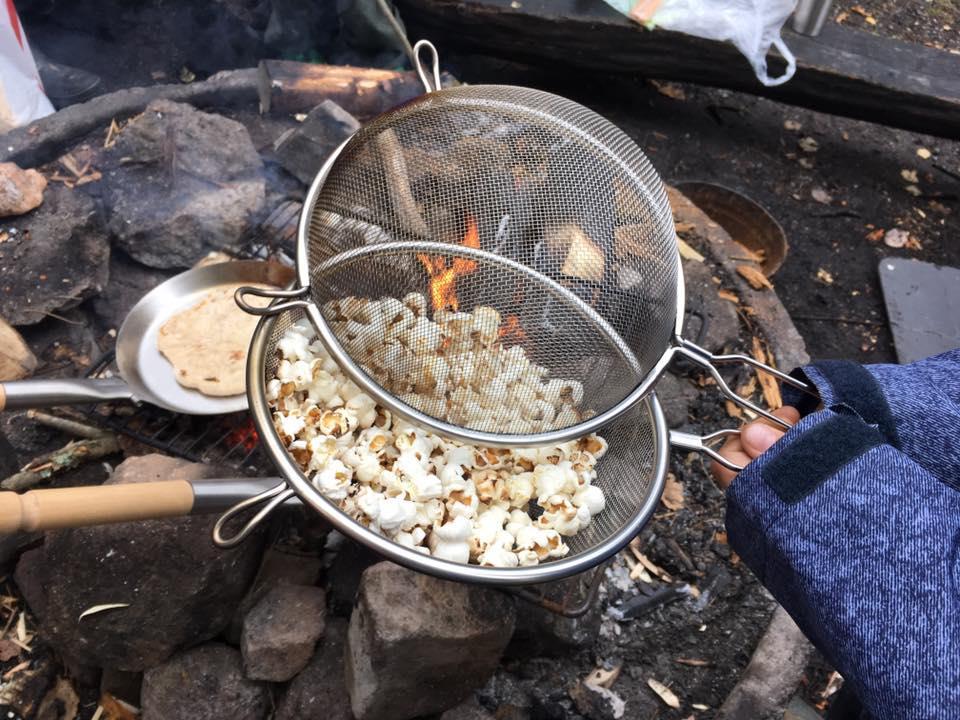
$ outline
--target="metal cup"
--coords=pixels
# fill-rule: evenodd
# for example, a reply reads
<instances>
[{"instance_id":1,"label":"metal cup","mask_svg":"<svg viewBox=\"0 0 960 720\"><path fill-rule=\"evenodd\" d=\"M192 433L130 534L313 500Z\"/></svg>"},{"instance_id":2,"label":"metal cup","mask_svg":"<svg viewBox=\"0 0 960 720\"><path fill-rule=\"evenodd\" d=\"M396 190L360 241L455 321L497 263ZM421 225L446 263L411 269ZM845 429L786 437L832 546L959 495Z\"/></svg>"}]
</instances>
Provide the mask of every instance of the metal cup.
<instances>
[{"instance_id":1,"label":"metal cup","mask_svg":"<svg viewBox=\"0 0 960 720\"><path fill-rule=\"evenodd\" d=\"M794 31L805 35L814 36L818 35L832 7L832 0L799 0L792 18L792 27Z\"/></svg>"}]
</instances>

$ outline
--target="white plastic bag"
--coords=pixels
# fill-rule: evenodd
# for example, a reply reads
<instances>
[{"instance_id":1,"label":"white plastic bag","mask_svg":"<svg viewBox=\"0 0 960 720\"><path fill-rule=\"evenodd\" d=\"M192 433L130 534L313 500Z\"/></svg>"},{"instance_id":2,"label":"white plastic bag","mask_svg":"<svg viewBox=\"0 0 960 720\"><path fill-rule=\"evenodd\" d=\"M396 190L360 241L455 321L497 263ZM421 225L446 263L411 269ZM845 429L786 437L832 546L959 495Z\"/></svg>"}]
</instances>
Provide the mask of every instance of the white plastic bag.
<instances>
[{"instance_id":1,"label":"white plastic bag","mask_svg":"<svg viewBox=\"0 0 960 720\"><path fill-rule=\"evenodd\" d=\"M610 6L650 28L659 27L708 39L732 42L750 62L759 81L768 86L775 86L786 82L795 74L796 60L779 35L782 27L795 8L797 0L605 0ZM788 64L781 77L771 78L767 72L766 56L771 46L776 47Z\"/></svg>"},{"instance_id":2,"label":"white plastic bag","mask_svg":"<svg viewBox=\"0 0 960 720\"><path fill-rule=\"evenodd\" d=\"M0 133L52 113L53 107L44 93L39 76L27 39L12 2L0 3Z\"/></svg>"}]
</instances>

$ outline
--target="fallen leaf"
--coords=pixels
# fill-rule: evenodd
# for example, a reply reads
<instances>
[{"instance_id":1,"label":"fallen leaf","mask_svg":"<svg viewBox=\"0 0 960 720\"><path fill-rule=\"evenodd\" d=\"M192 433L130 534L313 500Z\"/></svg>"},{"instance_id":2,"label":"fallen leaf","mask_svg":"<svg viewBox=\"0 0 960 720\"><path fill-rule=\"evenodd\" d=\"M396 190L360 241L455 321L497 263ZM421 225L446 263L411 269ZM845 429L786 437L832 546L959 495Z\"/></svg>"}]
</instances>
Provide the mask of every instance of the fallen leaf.
<instances>
[{"instance_id":1,"label":"fallen leaf","mask_svg":"<svg viewBox=\"0 0 960 720\"><path fill-rule=\"evenodd\" d=\"M697 251L682 239L678 238L679 251L682 258L702 263L705 259L704 256Z\"/></svg>"},{"instance_id":2,"label":"fallen leaf","mask_svg":"<svg viewBox=\"0 0 960 720\"><path fill-rule=\"evenodd\" d=\"M676 709L680 707L680 701L676 694L671 691L667 686L650 677L647 682L648 686L656 693L665 704L672 708Z\"/></svg>"},{"instance_id":3,"label":"fallen leaf","mask_svg":"<svg viewBox=\"0 0 960 720\"><path fill-rule=\"evenodd\" d=\"M921 250L922 246L918 239L913 235L911 234L908 239L904 247L908 249L915 250Z\"/></svg>"},{"instance_id":4,"label":"fallen leaf","mask_svg":"<svg viewBox=\"0 0 960 720\"><path fill-rule=\"evenodd\" d=\"M791 131L798 131L802 128L802 124L799 121L791 119L784 120L784 129Z\"/></svg>"},{"instance_id":5,"label":"fallen leaf","mask_svg":"<svg viewBox=\"0 0 960 720\"><path fill-rule=\"evenodd\" d=\"M845 681L838 671L833 671L828 679L827 685L820 694L821 699L827 699L837 692Z\"/></svg>"},{"instance_id":6,"label":"fallen leaf","mask_svg":"<svg viewBox=\"0 0 960 720\"><path fill-rule=\"evenodd\" d=\"M15 643L6 639L0 639L0 662L5 662L19 655L22 649Z\"/></svg>"},{"instance_id":7,"label":"fallen leaf","mask_svg":"<svg viewBox=\"0 0 960 720\"><path fill-rule=\"evenodd\" d=\"M649 81L660 94L678 100L686 100L686 94L682 87L673 83L667 82L661 82L654 80Z\"/></svg>"},{"instance_id":8,"label":"fallen leaf","mask_svg":"<svg viewBox=\"0 0 960 720\"><path fill-rule=\"evenodd\" d=\"M618 664L610 670L601 668L597 668L593 671L585 678L584 682L589 685L610 689L620 675L622 664Z\"/></svg>"},{"instance_id":9,"label":"fallen leaf","mask_svg":"<svg viewBox=\"0 0 960 720\"><path fill-rule=\"evenodd\" d=\"M731 419L739 419L743 417L743 409L733 401L728 399L724 401L727 414Z\"/></svg>"},{"instance_id":10,"label":"fallen leaf","mask_svg":"<svg viewBox=\"0 0 960 720\"><path fill-rule=\"evenodd\" d=\"M865 17L869 14L867 12L861 5L856 5L852 7L851 6L850 11L864 17Z\"/></svg>"},{"instance_id":11,"label":"fallen leaf","mask_svg":"<svg viewBox=\"0 0 960 720\"><path fill-rule=\"evenodd\" d=\"M726 531L720 530L715 532L714 541L718 543L723 545L728 544L728 536Z\"/></svg>"},{"instance_id":12,"label":"fallen leaf","mask_svg":"<svg viewBox=\"0 0 960 720\"><path fill-rule=\"evenodd\" d=\"M711 665L710 661L705 660L701 659L691 658L676 658L674 662L685 665L696 667L706 667Z\"/></svg>"},{"instance_id":13,"label":"fallen leaf","mask_svg":"<svg viewBox=\"0 0 960 720\"><path fill-rule=\"evenodd\" d=\"M718 290L718 296L722 299L729 301L735 304L739 304L740 300L738 296L732 291L722 288Z\"/></svg>"},{"instance_id":14,"label":"fallen leaf","mask_svg":"<svg viewBox=\"0 0 960 720\"><path fill-rule=\"evenodd\" d=\"M919 197L922 193L918 186L914 185L907 185L904 189L910 194L915 197Z\"/></svg>"},{"instance_id":15,"label":"fallen leaf","mask_svg":"<svg viewBox=\"0 0 960 720\"><path fill-rule=\"evenodd\" d=\"M874 230L866 235L866 239L872 242L877 242L883 239L885 231L881 228L877 228L879 229Z\"/></svg>"},{"instance_id":16,"label":"fallen leaf","mask_svg":"<svg viewBox=\"0 0 960 720\"><path fill-rule=\"evenodd\" d=\"M705 711L710 709L709 706L701 703L695 703L691 705L692 708L701 711Z\"/></svg>"},{"instance_id":17,"label":"fallen leaf","mask_svg":"<svg viewBox=\"0 0 960 720\"><path fill-rule=\"evenodd\" d=\"M873 16L869 15L865 16L865 22L870 25L873 26L877 25L877 21L876 20Z\"/></svg>"},{"instance_id":18,"label":"fallen leaf","mask_svg":"<svg viewBox=\"0 0 960 720\"><path fill-rule=\"evenodd\" d=\"M917 172L916 170L902 169L900 174L902 178L906 181L910 183L919 183Z\"/></svg>"},{"instance_id":19,"label":"fallen leaf","mask_svg":"<svg viewBox=\"0 0 960 720\"><path fill-rule=\"evenodd\" d=\"M17 673L29 667L32 661L28 659L20 663L6 671L2 676L2 680L7 680L12 677Z\"/></svg>"},{"instance_id":20,"label":"fallen leaf","mask_svg":"<svg viewBox=\"0 0 960 720\"><path fill-rule=\"evenodd\" d=\"M830 204L832 200L831 196L822 188L816 187L811 190L811 195L814 200L819 203L824 204Z\"/></svg>"},{"instance_id":21,"label":"fallen leaf","mask_svg":"<svg viewBox=\"0 0 960 720\"><path fill-rule=\"evenodd\" d=\"M804 152L813 153L817 152L819 145L815 139L809 136L805 136L798 141L798 145Z\"/></svg>"},{"instance_id":22,"label":"fallen leaf","mask_svg":"<svg viewBox=\"0 0 960 720\"><path fill-rule=\"evenodd\" d=\"M814 168L815 164L811 159L804 157L797 159L798 164L805 169L809 170Z\"/></svg>"},{"instance_id":23,"label":"fallen leaf","mask_svg":"<svg viewBox=\"0 0 960 720\"><path fill-rule=\"evenodd\" d=\"M102 708L101 720L137 720L139 713L137 709L118 699L108 692L103 692L99 701L98 713Z\"/></svg>"},{"instance_id":24,"label":"fallen leaf","mask_svg":"<svg viewBox=\"0 0 960 720\"><path fill-rule=\"evenodd\" d=\"M884 234L884 244L889 247L894 248L900 248L905 246L909 238L909 232L901 229L891 229Z\"/></svg>"},{"instance_id":25,"label":"fallen leaf","mask_svg":"<svg viewBox=\"0 0 960 720\"><path fill-rule=\"evenodd\" d=\"M779 409L783 404L778 382L775 377L766 372L755 369L756 376L760 384L764 400L769 409L774 410ZM752 339L752 354L755 359L770 366L775 367L774 358L764 347L763 342L755 335Z\"/></svg>"},{"instance_id":26,"label":"fallen leaf","mask_svg":"<svg viewBox=\"0 0 960 720\"><path fill-rule=\"evenodd\" d=\"M26 643L28 640L26 626L26 613L22 611L21 612L16 624L16 629L17 639L21 643Z\"/></svg>"},{"instance_id":27,"label":"fallen leaf","mask_svg":"<svg viewBox=\"0 0 960 720\"><path fill-rule=\"evenodd\" d=\"M819 268L816 274L816 278L825 284L829 285L833 284L834 280L832 274L823 268Z\"/></svg>"},{"instance_id":28,"label":"fallen leaf","mask_svg":"<svg viewBox=\"0 0 960 720\"><path fill-rule=\"evenodd\" d=\"M767 289L773 289L773 286L765 275L757 268L751 265L741 264L736 266L736 272L740 275L756 290Z\"/></svg>"},{"instance_id":29,"label":"fallen leaf","mask_svg":"<svg viewBox=\"0 0 960 720\"><path fill-rule=\"evenodd\" d=\"M931 151L923 147L921 147L916 150L916 155L923 159L930 159L932 155Z\"/></svg>"},{"instance_id":30,"label":"fallen leaf","mask_svg":"<svg viewBox=\"0 0 960 720\"><path fill-rule=\"evenodd\" d=\"M839 24L842 24L849 16L849 12L843 11L837 14L835 21Z\"/></svg>"},{"instance_id":31,"label":"fallen leaf","mask_svg":"<svg viewBox=\"0 0 960 720\"><path fill-rule=\"evenodd\" d=\"M665 481L665 485L661 500L664 506L671 510L678 510L684 507L685 502L684 499L683 485L677 479L673 473L668 473Z\"/></svg>"},{"instance_id":32,"label":"fallen leaf","mask_svg":"<svg viewBox=\"0 0 960 720\"><path fill-rule=\"evenodd\" d=\"M112 603L110 604L104 604L93 606L83 611L78 618L78 622L82 620L85 617L108 610L130 607L130 603Z\"/></svg>"}]
</instances>

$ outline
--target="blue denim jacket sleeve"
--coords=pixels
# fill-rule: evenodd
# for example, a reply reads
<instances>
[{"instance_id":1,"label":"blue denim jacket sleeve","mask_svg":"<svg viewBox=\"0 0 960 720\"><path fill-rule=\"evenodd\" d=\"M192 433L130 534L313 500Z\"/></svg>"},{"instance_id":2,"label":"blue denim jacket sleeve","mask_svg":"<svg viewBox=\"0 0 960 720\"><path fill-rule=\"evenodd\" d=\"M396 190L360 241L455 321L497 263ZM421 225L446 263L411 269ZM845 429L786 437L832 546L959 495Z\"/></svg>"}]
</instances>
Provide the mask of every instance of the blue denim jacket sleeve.
<instances>
[{"instance_id":1,"label":"blue denim jacket sleeve","mask_svg":"<svg viewBox=\"0 0 960 720\"><path fill-rule=\"evenodd\" d=\"M834 371L808 367L803 372L818 388L826 408L807 415L768 451L739 474L728 492L727 529L733 547L852 687L874 718L904 720L960 717L960 501L957 438L960 434L960 353L956 352L909 366L873 366L866 369L877 386L862 392L882 395L887 402L886 416L864 418L871 410Z\"/></svg>"}]
</instances>

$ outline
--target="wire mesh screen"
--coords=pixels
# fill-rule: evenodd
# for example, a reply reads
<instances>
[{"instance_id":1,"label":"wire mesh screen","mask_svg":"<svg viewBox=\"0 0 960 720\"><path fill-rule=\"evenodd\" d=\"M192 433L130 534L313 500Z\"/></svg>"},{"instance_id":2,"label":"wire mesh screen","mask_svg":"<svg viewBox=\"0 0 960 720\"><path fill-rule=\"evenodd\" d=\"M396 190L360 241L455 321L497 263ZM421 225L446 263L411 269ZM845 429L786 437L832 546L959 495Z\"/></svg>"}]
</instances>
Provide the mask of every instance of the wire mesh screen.
<instances>
[{"instance_id":1,"label":"wire mesh screen","mask_svg":"<svg viewBox=\"0 0 960 720\"><path fill-rule=\"evenodd\" d=\"M354 135L332 168L310 212L307 243L310 269L347 248L396 241L431 241L479 248L522 264L554 280L601 315L631 351L638 365L628 373L612 345L554 293L504 272L501 267L414 254L375 266L360 264L332 275L311 277L311 292L329 324L343 320L328 303L334 296L397 297L404 291L416 291L429 298L429 312L471 312L480 305L495 308L502 323L519 322L529 353L549 371L548 378L575 380L584 387L581 413L602 412L630 392L667 349L674 324L679 264L670 208L658 176L635 143L602 117L571 101L539 91L501 86L472 86L430 93L379 118ZM342 346L389 393L394 373L380 372L354 350L366 351L339 331ZM465 421L445 415L450 406L439 403L424 412L446 421L493 432L510 432L490 419ZM576 423L568 413L565 425L555 420L554 430Z\"/></svg>"},{"instance_id":2,"label":"wire mesh screen","mask_svg":"<svg viewBox=\"0 0 960 720\"><path fill-rule=\"evenodd\" d=\"M570 559L607 541L640 513L655 486L654 475L658 452L666 452L666 448L658 448L652 412L648 401L644 400L596 433L607 441L607 451L596 464L597 478L592 482L603 490L607 502L604 510L592 517L590 524L574 536L563 538L571 550L564 560ZM306 318L302 310L291 310L273 319L264 321L258 332L268 332L265 345L263 385L257 391L263 393L267 383L275 377L281 357L277 345L290 326ZM260 426L263 432L273 434L279 444L283 443L271 418L261 418ZM530 516L535 518L540 510L534 498L530 503ZM315 487L313 476L300 472ZM337 508L338 502L325 500ZM270 407L264 398L264 407Z\"/></svg>"}]
</instances>

